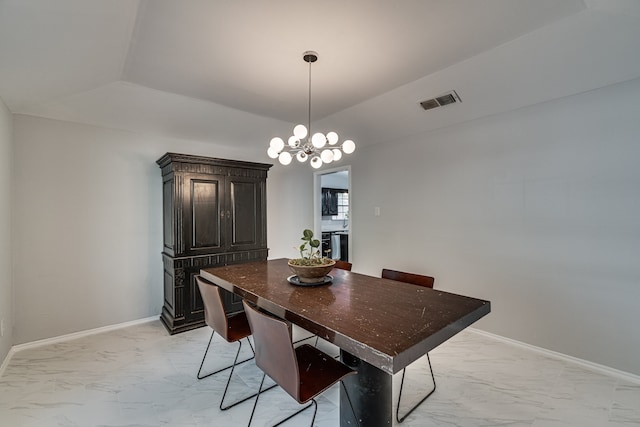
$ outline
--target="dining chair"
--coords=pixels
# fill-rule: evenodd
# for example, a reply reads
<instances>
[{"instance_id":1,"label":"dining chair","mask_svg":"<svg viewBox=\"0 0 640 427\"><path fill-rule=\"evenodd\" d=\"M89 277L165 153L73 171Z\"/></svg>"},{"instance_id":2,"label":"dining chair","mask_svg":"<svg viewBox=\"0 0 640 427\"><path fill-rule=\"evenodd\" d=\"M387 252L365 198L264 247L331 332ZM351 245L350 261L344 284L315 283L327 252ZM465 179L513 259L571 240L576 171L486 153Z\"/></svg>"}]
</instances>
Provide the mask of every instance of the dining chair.
<instances>
[{"instance_id":1,"label":"dining chair","mask_svg":"<svg viewBox=\"0 0 640 427\"><path fill-rule=\"evenodd\" d=\"M334 268L343 269L341 270L351 271L352 269L352 263L350 263L346 261L336 260L335 263Z\"/></svg>"},{"instance_id":2,"label":"dining chair","mask_svg":"<svg viewBox=\"0 0 640 427\"><path fill-rule=\"evenodd\" d=\"M383 278L430 288L433 288L435 280L434 277L417 274L409 273L388 269L383 269L381 276ZM406 367L402 370L402 376L396 412L396 418L399 424L401 423L419 406L430 396L436 391L436 383L428 352L426 354L433 382L433 389L425 396L403 416L400 416L400 406L404 381L406 371Z\"/></svg>"},{"instance_id":3,"label":"dining chair","mask_svg":"<svg viewBox=\"0 0 640 427\"><path fill-rule=\"evenodd\" d=\"M197 376L198 379L203 379L228 369L231 369L220 404L220 410L226 410L239 404L256 396L255 393L241 400L228 405L224 407L224 402L235 367L255 358L253 356L238 363L238 359L242 346L242 339L246 339L255 355L254 350L248 337L252 334L245 312L229 315L226 314L220 290L218 286L198 276L195 277L203 301L205 322L212 330L211 336L203 357ZM213 338L216 332L229 343L238 342L238 348L232 365L222 368L210 373L202 375L202 369Z\"/></svg>"},{"instance_id":4,"label":"dining chair","mask_svg":"<svg viewBox=\"0 0 640 427\"><path fill-rule=\"evenodd\" d=\"M317 403L315 398L337 382L341 383L355 419L357 418L347 391L342 382L344 378L357 372L318 349L310 345L306 344L294 348L291 341L291 323L263 312L243 301L248 320L251 328L255 345L255 356L256 364L264 373L248 424L250 427L256 409L264 381L267 375L286 392L300 404L311 403L273 426L280 425L313 405L314 409L311 426L313 426L317 411Z\"/></svg>"}]
</instances>

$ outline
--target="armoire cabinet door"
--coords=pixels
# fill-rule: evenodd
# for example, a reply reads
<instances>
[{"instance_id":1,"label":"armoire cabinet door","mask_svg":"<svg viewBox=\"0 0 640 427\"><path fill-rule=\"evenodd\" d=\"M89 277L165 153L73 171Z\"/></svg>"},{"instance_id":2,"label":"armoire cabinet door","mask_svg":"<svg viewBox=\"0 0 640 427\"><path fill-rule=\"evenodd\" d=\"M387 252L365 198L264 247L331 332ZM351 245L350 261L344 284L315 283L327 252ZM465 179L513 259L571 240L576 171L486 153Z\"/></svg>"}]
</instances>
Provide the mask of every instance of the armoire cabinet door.
<instances>
[{"instance_id":1,"label":"armoire cabinet door","mask_svg":"<svg viewBox=\"0 0 640 427\"><path fill-rule=\"evenodd\" d=\"M233 177L228 177L227 192L228 210L225 214L229 239L228 244L228 250L245 250L261 248L266 246L266 217L264 205L265 189L265 183L263 179L248 177Z\"/></svg>"},{"instance_id":2,"label":"armoire cabinet door","mask_svg":"<svg viewBox=\"0 0 640 427\"><path fill-rule=\"evenodd\" d=\"M184 269L186 274L185 280L186 292L184 304L185 323L191 323L199 320L204 317L204 306L201 295L196 282L195 278L200 272L199 268Z\"/></svg>"},{"instance_id":3,"label":"armoire cabinet door","mask_svg":"<svg viewBox=\"0 0 640 427\"><path fill-rule=\"evenodd\" d=\"M185 199L185 225L184 229L186 246L186 255L210 254L224 251L225 247L224 228L224 215L223 206L225 187L225 176L187 176L185 180L185 193L189 195Z\"/></svg>"},{"instance_id":4,"label":"armoire cabinet door","mask_svg":"<svg viewBox=\"0 0 640 427\"><path fill-rule=\"evenodd\" d=\"M195 277L200 274L201 266L185 269L185 282L184 315L186 323L191 323L204 319L204 305ZM235 294L221 289L222 298L226 313L235 313L243 311L242 298Z\"/></svg>"}]
</instances>

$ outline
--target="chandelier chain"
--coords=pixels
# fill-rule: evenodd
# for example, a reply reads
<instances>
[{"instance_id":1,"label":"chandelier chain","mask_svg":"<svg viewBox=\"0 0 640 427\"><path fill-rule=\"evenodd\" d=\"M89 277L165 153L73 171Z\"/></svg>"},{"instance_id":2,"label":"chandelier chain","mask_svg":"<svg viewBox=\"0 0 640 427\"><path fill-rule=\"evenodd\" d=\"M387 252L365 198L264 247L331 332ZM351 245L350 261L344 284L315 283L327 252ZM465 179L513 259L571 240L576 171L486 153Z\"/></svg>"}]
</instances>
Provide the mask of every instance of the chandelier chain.
<instances>
[{"instance_id":1,"label":"chandelier chain","mask_svg":"<svg viewBox=\"0 0 640 427\"><path fill-rule=\"evenodd\" d=\"M308 61L308 116L308 134L307 139L309 140L311 133L311 68L312 62L310 58Z\"/></svg>"}]
</instances>

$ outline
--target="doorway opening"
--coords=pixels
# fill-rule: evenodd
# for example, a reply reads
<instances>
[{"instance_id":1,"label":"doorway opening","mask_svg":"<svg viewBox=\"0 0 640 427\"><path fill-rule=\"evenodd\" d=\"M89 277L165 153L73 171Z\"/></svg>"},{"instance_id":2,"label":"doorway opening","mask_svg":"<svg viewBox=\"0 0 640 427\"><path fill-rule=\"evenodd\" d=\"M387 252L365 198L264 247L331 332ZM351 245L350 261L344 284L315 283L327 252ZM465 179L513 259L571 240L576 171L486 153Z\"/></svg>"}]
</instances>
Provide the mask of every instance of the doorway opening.
<instances>
[{"instance_id":1,"label":"doorway opening","mask_svg":"<svg viewBox=\"0 0 640 427\"><path fill-rule=\"evenodd\" d=\"M350 212L352 199L350 166L343 167L314 172L314 234L322 237L322 254L330 258L350 262L352 246L352 224Z\"/></svg>"}]
</instances>

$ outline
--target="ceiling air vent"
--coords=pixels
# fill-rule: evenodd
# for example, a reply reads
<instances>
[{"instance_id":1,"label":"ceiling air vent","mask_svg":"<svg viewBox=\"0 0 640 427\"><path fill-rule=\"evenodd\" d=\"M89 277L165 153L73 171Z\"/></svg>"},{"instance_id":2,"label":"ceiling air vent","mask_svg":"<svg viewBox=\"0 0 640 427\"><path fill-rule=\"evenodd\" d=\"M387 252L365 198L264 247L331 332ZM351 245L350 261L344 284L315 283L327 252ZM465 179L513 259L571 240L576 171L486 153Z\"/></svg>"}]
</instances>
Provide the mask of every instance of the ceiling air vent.
<instances>
[{"instance_id":1,"label":"ceiling air vent","mask_svg":"<svg viewBox=\"0 0 640 427\"><path fill-rule=\"evenodd\" d=\"M455 91L451 91L435 98L424 100L419 103L424 110L429 110L435 108L440 107L451 104L461 102L461 99Z\"/></svg>"}]
</instances>

